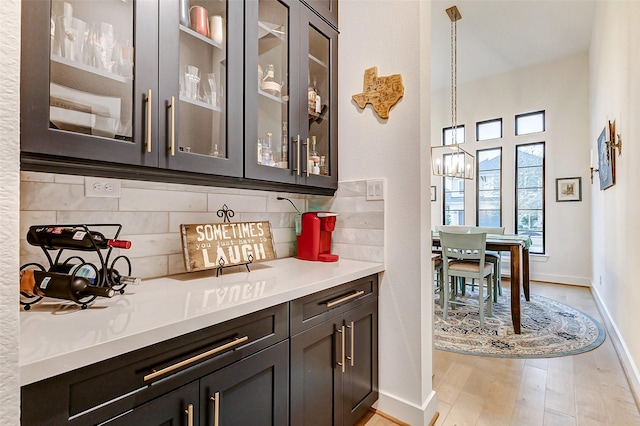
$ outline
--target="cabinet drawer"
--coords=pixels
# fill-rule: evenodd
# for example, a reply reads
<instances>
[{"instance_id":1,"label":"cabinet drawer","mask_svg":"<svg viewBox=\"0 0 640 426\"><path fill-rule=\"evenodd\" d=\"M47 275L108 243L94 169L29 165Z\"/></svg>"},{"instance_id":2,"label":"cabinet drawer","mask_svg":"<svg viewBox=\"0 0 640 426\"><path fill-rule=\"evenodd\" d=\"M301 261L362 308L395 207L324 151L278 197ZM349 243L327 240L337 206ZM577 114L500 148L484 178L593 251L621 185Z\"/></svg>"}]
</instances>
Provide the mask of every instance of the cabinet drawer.
<instances>
[{"instance_id":1,"label":"cabinet drawer","mask_svg":"<svg viewBox=\"0 0 640 426\"><path fill-rule=\"evenodd\" d=\"M351 282L300 298L290 302L291 316L291 335L294 335L318 324L334 316L341 314L350 309L377 298L378 292L378 275L372 275Z\"/></svg>"},{"instance_id":2,"label":"cabinet drawer","mask_svg":"<svg viewBox=\"0 0 640 426\"><path fill-rule=\"evenodd\" d=\"M99 422L138 405L276 343L288 338L288 304L273 307L156 344L26 386L22 388L22 424L85 424Z\"/></svg>"}]
</instances>

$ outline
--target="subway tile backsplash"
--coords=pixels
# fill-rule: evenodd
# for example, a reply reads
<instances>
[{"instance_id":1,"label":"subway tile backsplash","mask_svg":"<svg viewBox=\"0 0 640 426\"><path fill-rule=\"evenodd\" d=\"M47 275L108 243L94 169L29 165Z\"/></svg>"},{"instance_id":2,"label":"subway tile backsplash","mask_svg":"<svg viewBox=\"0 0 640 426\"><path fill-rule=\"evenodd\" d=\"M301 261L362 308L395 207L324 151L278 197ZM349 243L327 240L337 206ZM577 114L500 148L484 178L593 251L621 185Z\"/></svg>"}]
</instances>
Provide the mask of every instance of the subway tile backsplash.
<instances>
[{"instance_id":1,"label":"subway tile backsplash","mask_svg":"<svg viewBox=\"0 0 640 426\"><path fill-rule=\"evenodd\" d=\"M194 223L215 223L223 221L216 213L225 205L236 213L230 220L235 222L254 221L270 221L275 251L278 258L295 256L295 230L296 212L289 202L276 200L277 196L288 197L302 211L330 210L339 213L333 240L333 251L343 258L380 262L384 262L384 201L366 201L366 182L341 182L334 197L311 196L285 193L138 181L121 180L121 198L84 197L84 177L49 173L21 172L21 264L36 262L47 267L47 260L40 248L29 245L25 239L29 226L48 224L80 224L113 223L123 225L119 238L132 240L132 249L120 251L131 260L133 274L146 279L185 272L179 229L179 224Z\"/></svg>"}]
</instances>

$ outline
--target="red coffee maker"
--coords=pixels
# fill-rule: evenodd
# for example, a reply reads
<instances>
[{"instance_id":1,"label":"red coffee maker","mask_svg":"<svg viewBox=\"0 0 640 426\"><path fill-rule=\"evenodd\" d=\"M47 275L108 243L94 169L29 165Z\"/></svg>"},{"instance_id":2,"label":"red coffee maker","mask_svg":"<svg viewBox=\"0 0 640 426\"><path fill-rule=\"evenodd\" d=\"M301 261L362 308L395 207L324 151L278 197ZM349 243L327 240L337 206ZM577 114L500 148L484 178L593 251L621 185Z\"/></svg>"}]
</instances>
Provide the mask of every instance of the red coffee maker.
<instances>
[{"instance_id":1,"label":"red coffee maker","mask_svg":"<svg viewBox=\"0 0 640 426\"><path fill-rule=\"evenodd\" d=\"M329 262L333 262L339 259L339 255L330 253L331 249L332 239L331 233L334 231L335 227L337 213L327 212L307 212L302 214L301 223L301 233L297 237L297 257L302 260L307 260Z\"/></svg>"}]
</instances>

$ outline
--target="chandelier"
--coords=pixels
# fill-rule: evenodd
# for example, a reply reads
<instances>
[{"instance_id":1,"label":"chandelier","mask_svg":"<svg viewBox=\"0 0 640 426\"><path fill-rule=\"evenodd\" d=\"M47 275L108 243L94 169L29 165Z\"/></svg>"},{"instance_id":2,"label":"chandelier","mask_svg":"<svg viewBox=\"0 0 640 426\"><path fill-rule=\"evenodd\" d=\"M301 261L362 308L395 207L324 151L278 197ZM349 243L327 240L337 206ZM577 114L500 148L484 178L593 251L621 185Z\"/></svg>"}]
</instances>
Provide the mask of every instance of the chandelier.
<instances>
[{"instance_id":1,"label":"chandelier","mask_svg":"<svg viewBox=\"0 0 640 426\"><path fill-rule=\"evenodd\" d=\"M439 146L432 146L431 151L432 171L433 175L453 178L474 179L475 157L460 147L464 143L464 139L459 141L457 118L457 23L462 17L456 6L453 6L445 10L451 21L451 126L451 134L450 143L445 139L445 145Z\"/></svg>"}]
</instances>

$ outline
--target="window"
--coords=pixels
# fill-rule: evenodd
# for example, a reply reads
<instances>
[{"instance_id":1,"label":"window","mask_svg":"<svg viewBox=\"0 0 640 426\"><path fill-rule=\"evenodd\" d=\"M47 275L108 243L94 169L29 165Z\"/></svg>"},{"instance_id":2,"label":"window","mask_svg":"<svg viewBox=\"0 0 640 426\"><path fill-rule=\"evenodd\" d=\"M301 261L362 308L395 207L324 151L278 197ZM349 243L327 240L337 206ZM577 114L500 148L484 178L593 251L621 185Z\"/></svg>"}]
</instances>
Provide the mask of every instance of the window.
<instances>
[{"instance_id":1,"label":"window","mask_svg":"<svg viewBox=\"0 0 640 426\"><path fill-rule=\"evenodd\" d=\"M500 118L476 123L476 140L481 141L493 139L497 139L502 137L502 119Z\"/></svg>"},{"instance_id":2,"label":"window","mask_svg":"<svg viewBox=\"0 0 640 426\"><path fill-rule=\"evenodd\" d=\"M501 158L502 148L496 148L492 149L478 150L476 154L477 170L477 205L476 218L477 226L498 227L502 226L501 213Z\"/></svg>"},{"instance_id":3,"label":"window","mask_svg":"<svg viewBox=\"0 0 640 426\"><path fill-rule=\"evenodd\" d=\"M443 200L443 225L464 225L464 206L465 202L464 185L465 181L464 179L444 177L443 182L444 193Z\"/></svg>"},{"instance_id":4,"label":"window","mask_svg":"<svg viewBox=\"0 0 640 426\"><path fill-rule=\"evenodd\" d=\"M545 155L545 147L544 142L519 145L516 148L516 207L515 216L516 222L515 226L517 234L525 234L530 236L533 243L530 249L530 253L545 254L544 209L544 196L545 192L544 183Z\"/></svg>"},{"instance_id":5,"label":"window","mask_svg":"<svg viewBox=\"0 0 640 426\"><path fill-rule=\"evenodd\" d=\"M443 145L460 144L465 143L465 130L464 125L460 125L456 127L456 135L455 142L453 136L454 132L452 127L443 128Z\"/></svg>"},{"instance_id":6,"label":"window","mask_svg":"<svg viewBox=\"0 0 640 426\"><path fill-rule=\"evenodd\" d=\"M516 115L515 120L515 135L522 135L541 132L545 131L545 111L538 111L524 114Z\"/></svg>"}]
</instances>

